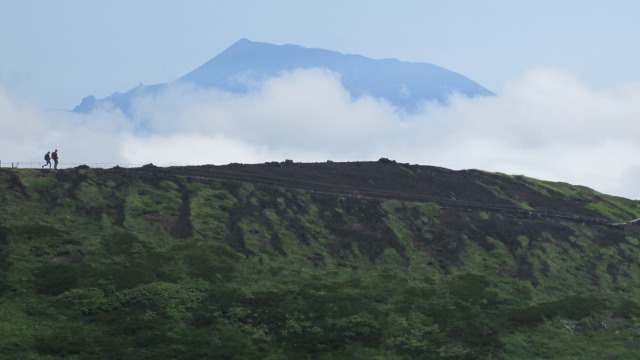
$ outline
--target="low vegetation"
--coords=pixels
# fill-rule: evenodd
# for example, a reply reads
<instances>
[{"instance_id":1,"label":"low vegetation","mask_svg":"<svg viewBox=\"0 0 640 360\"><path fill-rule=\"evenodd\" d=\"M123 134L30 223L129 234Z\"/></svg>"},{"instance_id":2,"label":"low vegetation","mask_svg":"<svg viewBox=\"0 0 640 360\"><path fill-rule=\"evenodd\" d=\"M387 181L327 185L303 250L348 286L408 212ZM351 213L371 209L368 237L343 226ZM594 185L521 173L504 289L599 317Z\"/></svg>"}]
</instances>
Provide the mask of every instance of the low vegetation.
<instances>
[{"instance_id":1,"label":"low vegetation","mask_svg":"<svg viewBox=\"0 0 640 360\"><path fill-rule=\"evenodd\" d=\"M124 170L72 169L55 172L34 170L0 170L0 359L513 359L631 359L640 357L640 232L634 226L618 227L520 215L484 209L453 209L436 201L409 201L317 193L285 187L137 173ZM638 217L639 203L600 195L587 189L518 178L544 197L562 196L599 217L622 222ZM537 201L519 197L513 200L515 210L540 211ZM511 197L498 186L491 189L502 202Z\"/></svg>"}]
</instances>

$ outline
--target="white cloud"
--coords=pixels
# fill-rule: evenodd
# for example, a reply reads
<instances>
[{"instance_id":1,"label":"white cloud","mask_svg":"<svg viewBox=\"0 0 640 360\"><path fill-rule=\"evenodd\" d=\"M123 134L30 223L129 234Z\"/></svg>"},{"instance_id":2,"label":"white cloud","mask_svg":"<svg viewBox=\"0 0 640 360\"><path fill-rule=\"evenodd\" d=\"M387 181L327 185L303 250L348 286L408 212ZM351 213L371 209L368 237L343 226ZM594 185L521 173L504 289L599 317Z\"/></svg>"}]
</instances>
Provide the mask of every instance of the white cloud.
<instances>
[{"instance_id":1,"label":"white cloud","mask_svg":"<svg viewBox=\"0 0 640 360\"><path fill-rule=\"evenodd\" d=\"M473 168L528 176L589 186L599 191L639 199L640 190L635 187L640 179L640 122L640 86L632 84L611 89L594 89L570 74L557 70L537 69L510 83L496 97L471 99L455 95L447 106L428 103L420 113L411 115L396 111L386 102L368 97L353 99L341 85L338 76L323 70L313 69L296 71L268 80L247 94L234 94L185 86L174 86L156 96L137 99L134 105L135 121L129 121L118 112L98 112L88 115L40 112L32 106L18 103L0 88L0 157L38 160L42 151L59 146L64 159L71 163L153 164L157 165L251 163L289 159L296 161L335 161L376 160L383 156L403 162L441 166L454 169ZM148 131L143 134L134 131L134 124L147 123Z\"/></svg>"},{"instance_id":2,"label":"white cloud","mask_svg":"<svg viewBox=\"0 0 640 360\"><path fill-rule=\"evenodd\" d=\"M169 165L200 164L223 164L235 162L241 159L266 162L279 155L259 145L255 146L236 139L232 139L219 135L209 136L192 133L178 133L167 135L157 135L140 137L129 134L125 135L121 152L124 158L133 163L142 164L147 163L153 159L156 164Z\"/></svg>"},{"instance_id":3,"label":"white cloud","mask_svg":"<svg viewBox=\"0 0 640 360\"><path fill-rule=\"evenodd\" d=\"M8 166L12 163L17 164L22 167L33 167L45 162L42 159L45 152L59 149L61 163L77 165L84 163L90 164L107 163L116 164L122 162L123 158L118 155L120 151L120 134L127 131L131 127L126 119L120 113L114 112L109 113L99 112L89 115L80 115L57 111L41 111L35 105L18 101L12 98L4 89L0 87L0 160L3 166Z\"/></svg>"},{"instance_id":4,"label":"white cloud","mask_svg":"<svg viewBox=\"0 0 640 360\"><path fill-rule=\"evenodd\" d=\"M222 135L264 145L273 148L291 148L315 152L319 149L331 152L357 152L357 146L369 139L375 140L399 124L390 105L368 98L352 100L335 75L326 71L314 69L283 74L280 78L267 80L262 87L245 95L233 95L215 90L203 90L190 87L175 86L159 96L140 99L137 105L139 117L154 119L152 132L164 135L180 132L192 132L211 135Z\"/></svg>"}]
</instances>

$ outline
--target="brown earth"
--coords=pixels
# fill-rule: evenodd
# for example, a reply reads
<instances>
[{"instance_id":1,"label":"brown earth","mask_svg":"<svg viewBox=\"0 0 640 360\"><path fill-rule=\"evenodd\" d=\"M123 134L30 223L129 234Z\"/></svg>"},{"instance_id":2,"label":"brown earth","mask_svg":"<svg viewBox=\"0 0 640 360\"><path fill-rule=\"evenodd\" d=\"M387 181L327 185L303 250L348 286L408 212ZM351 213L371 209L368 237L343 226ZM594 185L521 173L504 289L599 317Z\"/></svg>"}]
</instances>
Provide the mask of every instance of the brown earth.
<instances>
[{"instance_id":1,"label":"brown earth","mask_svg":"<svg viewBox=\"0 0 640 360\"><path fill-rule=\"evenodd\" d=\"M586 201L568 197L562 193L546 188L544 193L534 187L532 183L522 176L509 176L477 170L467 170L455 171L438 167L397 163L390 160L382 159L377 162L358 162L294 163L289 161L260 164L233 164L220 166L208 165L161 168L150 165L136 169L121 170L160 176L180 176L231 181L244 181L269 186L305 189L320 192L366 197L422 201L433 201L444 207L463 209L485 208L489 210L497 210L523 212L518 203L524 202L539 213L546 212L552 215L561 215L607 221L603 217L585 208Z\"/></svg>"}]
</instances>

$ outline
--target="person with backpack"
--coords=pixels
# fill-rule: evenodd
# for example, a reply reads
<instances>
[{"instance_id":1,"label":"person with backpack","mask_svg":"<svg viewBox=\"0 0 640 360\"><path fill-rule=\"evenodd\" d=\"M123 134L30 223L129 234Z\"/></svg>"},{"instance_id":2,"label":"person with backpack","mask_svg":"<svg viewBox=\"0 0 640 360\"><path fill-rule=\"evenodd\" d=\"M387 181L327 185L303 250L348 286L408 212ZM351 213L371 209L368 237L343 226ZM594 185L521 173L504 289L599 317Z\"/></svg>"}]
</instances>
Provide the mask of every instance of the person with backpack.
<instances>
[{"instance_id":1,"label":"person with backpack","mask_svg":"<svg viewBox=\"0 0 640 360\"><path fill-rule=\"evenodd\" d=\"M47 162L40 168L44 168L47 165L49 165L49 168L51 168L51 162L50 153L48 150L47 152L44 156L44 160Z\"/></svg>"},{"instance_id":2,"label":"person with backpack","mask_svg":"<svg viewBox=\"0 0 640 360\"><path fill-rule=\"evenodd\" d=\"M51 154L51 158L54 162L54 169L57 169L58 165L58 151L57 149Z\"/></svg>"}]
</instances>

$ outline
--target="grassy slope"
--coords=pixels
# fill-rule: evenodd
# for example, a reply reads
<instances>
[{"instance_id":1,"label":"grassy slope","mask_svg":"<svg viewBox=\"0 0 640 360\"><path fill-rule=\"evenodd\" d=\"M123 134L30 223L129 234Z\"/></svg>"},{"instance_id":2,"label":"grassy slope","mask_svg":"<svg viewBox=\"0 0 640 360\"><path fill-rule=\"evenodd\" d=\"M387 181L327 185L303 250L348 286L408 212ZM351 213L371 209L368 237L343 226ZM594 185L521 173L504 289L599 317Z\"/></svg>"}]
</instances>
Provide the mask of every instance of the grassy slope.
<instances>
[{"instance_id":1,"label":"grassy slope","mask_svg":"<svg viewBox=\"0 0 640 360\"><path fill-rule=\"evenodd\" d=\"M443 211L438 204L339 197L273 187L187 180L179 178L132 177L118 173L90 169L47 172L32 170L0 170L0 348L5 359L194 358L398 359L441 358L575 359L636 358L640 356L640 296L639 239L637 231L579 224L515 218L505 214L482 211ZM639 215L638 202L596 194L589 189L522 178L526 185L542 193L557 192L614 221L627 221Z\"/></svg>"}]
</instances>

